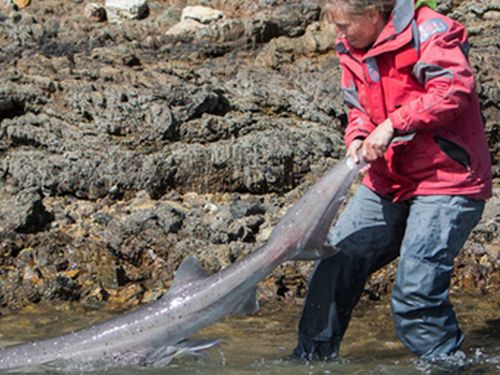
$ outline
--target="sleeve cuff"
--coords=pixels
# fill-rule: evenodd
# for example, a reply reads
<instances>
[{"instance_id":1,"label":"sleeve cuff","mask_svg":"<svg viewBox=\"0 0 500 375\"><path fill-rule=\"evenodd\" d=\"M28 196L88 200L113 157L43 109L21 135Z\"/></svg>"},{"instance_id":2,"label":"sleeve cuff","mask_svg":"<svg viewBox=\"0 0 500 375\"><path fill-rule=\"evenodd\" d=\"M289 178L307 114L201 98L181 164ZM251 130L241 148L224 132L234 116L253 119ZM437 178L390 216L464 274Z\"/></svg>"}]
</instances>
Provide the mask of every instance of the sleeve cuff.
<instances>
[{"instance_id":1,"label":"sleeve cuff","mask_svg":"<svg viewBox=\"0 0 500 375\"><path fill-rule=\"evenodd\" d=\"M371 132L367 129L363 128L360 128L350 131L348 130L345 135L345 143L348 148L349 146L353 140L358 139L364 139L368 137Z\"/></svg>"},{"instance_id":2,"label":"sleeve cuff","mask_svg":"<svg viewBox=\"0 0 500 375\"><path fill-rule=\"evenodd\" d=\"M396 135L399 134L404 134L414 130L415 129L411 129L410 122L410 117L404 107L400 107L400 108L388 115L390 119Z\"/></svg>"}]
</instances>

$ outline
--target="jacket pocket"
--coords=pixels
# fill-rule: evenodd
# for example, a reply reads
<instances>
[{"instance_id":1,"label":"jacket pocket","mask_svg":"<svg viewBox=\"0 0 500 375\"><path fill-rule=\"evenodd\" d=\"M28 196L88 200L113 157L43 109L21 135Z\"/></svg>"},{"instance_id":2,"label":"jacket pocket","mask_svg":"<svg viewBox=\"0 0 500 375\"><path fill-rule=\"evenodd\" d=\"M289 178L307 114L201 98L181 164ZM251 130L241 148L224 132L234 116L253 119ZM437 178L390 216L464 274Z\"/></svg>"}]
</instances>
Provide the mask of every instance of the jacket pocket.
<instances>
[{"instance_id":1,"label":"jacket pocket","mask_svg":"<svg viewBox=\"0 0 500 375\"><path fill-rule=\"evenodd\" d=\"M445 153L449 158L460 164L470 172L471 166L471 162L469 153L461 146L458 144L438 135L434 135L434 139L441 151Z\"/></svg>"}]
</instances>

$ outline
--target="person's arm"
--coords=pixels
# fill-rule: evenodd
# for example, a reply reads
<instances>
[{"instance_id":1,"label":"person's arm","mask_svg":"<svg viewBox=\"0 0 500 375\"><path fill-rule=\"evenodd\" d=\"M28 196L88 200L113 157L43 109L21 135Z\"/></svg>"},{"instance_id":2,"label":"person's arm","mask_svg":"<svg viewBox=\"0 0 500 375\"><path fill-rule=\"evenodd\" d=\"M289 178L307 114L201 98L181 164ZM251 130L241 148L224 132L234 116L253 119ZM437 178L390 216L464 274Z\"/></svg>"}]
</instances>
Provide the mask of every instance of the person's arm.
<instances>
[{"instance_id":1,"label":"person's arm","mask_svg":"<svg viewBox=\"0 0 500 375\"><path fill-rule=\"evenodd\" d=\"M347 155L351 157L357 164L358 160L358 151L361 147L363 140L369 136L376 127L360 102L358 91L353 78L348 69L344 67L342 70L341 83L341 87L345 102L349 108L348 113L348 123L346 129L344 138L347 150Z\"/></svg>"},{"instance_id":2,"label":"person's arm","mask_svg":"<svg viewBox=\"0 0 500 375\"><path fill-rule=\"evenodd\" d=\"M466 40L466 32L464 28L441 18L436 18L425 21L420 27L420 42L421 53L418 62L414 65L413 72L414 77L425 87L425 93L413 101L406 103L388 116L396 134L435 128L449 124L456 116L466 108L471 98L471 94L475 89L475 83L472 70L468 62L466 54L468 48Z\"/></svg>"}]
</instances>

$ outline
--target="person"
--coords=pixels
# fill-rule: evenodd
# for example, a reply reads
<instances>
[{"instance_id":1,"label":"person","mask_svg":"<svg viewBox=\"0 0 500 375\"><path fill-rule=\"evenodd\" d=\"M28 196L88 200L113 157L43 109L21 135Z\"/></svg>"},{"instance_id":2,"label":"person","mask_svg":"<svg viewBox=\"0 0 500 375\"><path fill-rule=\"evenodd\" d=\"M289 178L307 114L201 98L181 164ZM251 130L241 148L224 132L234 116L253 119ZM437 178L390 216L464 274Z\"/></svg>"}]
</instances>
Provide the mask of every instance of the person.
<instances>
[{"instance_id":1,"label":"person","mask_svg":"<svg viewBox=\"0 0 500 375\"><path fill-rule=\"evenodd\" d=\"M336 48L342 72L341 85L349 111L345 137L347 153L357 164L362 158L370 164L360 186L328 235L328 243L340 249L336 254L317 263L311 279L299 324L297 345L293 355L307 360L336 358L354 307L359 299L369 275L398 257L397 273L391 293L391 308L396 331L403 344L412 352L426 360L453 355L459 348L464 339L449 299L450 276L453 269L453 261L481 216L486 200L492 193L491 164L472 71L468 61L467 33L462 25L432 9L432 1L394 0L326 0L322 10L329 21L335 25L337 32Z\"/></svg>"}]
</instances>

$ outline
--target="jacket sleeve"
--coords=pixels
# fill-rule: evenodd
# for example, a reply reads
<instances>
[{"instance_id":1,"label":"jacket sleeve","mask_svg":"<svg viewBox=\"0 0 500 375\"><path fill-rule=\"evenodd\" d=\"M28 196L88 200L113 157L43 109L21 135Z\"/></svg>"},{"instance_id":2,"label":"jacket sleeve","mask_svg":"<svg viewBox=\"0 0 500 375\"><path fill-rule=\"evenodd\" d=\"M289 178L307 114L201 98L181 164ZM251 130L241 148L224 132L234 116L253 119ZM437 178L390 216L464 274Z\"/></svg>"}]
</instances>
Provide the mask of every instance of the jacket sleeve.
<instances>
[{"instance_id":1,"label":"jacket sleeve","mask_svg":"<svg viewBox=\"0 0 500 375\"><path fill-rule=\"evenodd\" d=\"M348 148L354 139L360 138L365 139L375 128L375 126L367 113L360 103L358 91L351 73L347 68L342 67L341 87L345 102L349 108L348 113L348 124L345 133L345 143Z\"/></svg>"},{"instance_id":2,"label":"jacket sleeve","mask_svg":"<svg viewBox=\"0 0 500 375\"><path fill-rule=\"evenodd\" d=\"M413 69L413 75L423 86L425 91L420 97L403 105L389 115L396 133L404 133L426 129L431 129L446 125L452 121L466 107L471 99L471 94L475 89L475 83L472 70L467 59L468 46L466 40L466 31L462 26L452 21L441 18L433 18L425 21L419 26L420 52L420 57Z\"/></svg>"}]
</instances>

